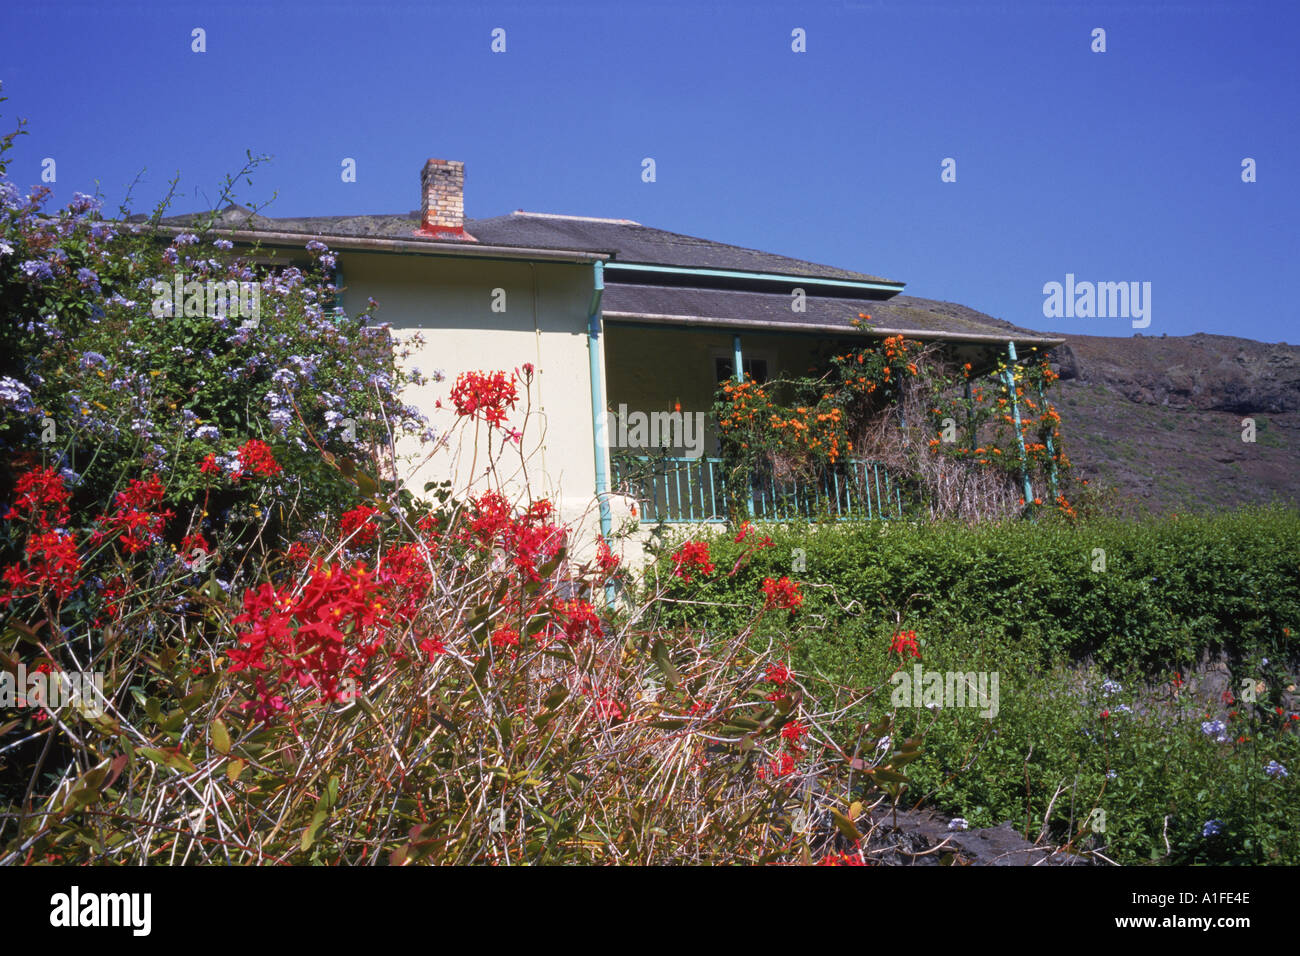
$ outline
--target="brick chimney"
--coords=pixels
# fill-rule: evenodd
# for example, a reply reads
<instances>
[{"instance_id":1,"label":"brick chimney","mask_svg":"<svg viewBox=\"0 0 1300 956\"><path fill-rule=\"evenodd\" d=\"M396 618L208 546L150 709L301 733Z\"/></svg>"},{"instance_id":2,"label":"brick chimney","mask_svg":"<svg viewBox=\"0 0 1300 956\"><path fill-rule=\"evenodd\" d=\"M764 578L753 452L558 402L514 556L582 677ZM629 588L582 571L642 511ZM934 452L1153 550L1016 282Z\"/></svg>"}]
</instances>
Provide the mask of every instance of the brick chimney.
<instances>
[{"instance_id":1,"label":"brick chimney","mask_svg":"<svg viewBox=\"0 0 1300 956\"><path fill-rule=\"evenodd\" d=\"M464 230L464 162L441 159L429 159L424 166L421 177L422 189L422 215L421 232L441 238L472 239Z\"/></svg>"}]
</instances>

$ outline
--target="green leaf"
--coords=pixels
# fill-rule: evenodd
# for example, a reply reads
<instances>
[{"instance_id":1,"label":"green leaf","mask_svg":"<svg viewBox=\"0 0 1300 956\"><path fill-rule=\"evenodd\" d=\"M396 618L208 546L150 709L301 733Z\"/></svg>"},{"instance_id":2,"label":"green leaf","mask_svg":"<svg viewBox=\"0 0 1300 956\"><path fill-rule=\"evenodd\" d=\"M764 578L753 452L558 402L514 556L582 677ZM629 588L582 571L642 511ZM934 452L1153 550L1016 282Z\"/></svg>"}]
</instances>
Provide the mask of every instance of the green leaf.
<instances>
[{"instance_id":1,"label":"green leaf","mask_svg":"<svg viewBox=\"0 0 1300 956\"><path fill-rule=\"evenodd\" d=\"M215 719L211 726L210 732L213 745L217 752L223 755L229 755L231 747L231 741L229 733L223 721L219 719Z\"/></svg>"},{"instance_id":2,"label":"green leaf","mask_svg":"<svg viewBox=\"0 0 1300 956\"><path fill-rule=\"evenodd\" d=\"M675 690L681 679L680 674L672 663L666 646L661 639L656 639L652 652L656 662L670 688Z\"/></svg>"},{"instance_id":3,"label":"green leaf","mask_svg":"<svg viewBox=\"0 0 1300 956\"><path fill-rule=\"evenodd\" d=\"M843 835L852 840L862 840L862 835L852 820L844 814L831 807L830 811L837 827Z\"/></svg>"},{"instance_id":4,"label":"green leaf","mask_svg":"<svg viewBox=\"0 0 1300 956\"><path fill-rule=\"evenodd\" d=\"M186 756L177 752L166 751L149 747L136 748L136 753L155 764L187 773L195 772L197 768Z\"/></svg>"},{"instance_id":5,"label":"green leaf","mask_svg":"<svg viewBox=\"0 0 1300 956\"><path fill-rule=\"evenodd\" d=\"M327 815L327 811L320 809L314 813L310 823L304 832L300 842L300 849L304 852L309 849L316 839L319 830L326 820Z\"/></svg>"}]
</instances>

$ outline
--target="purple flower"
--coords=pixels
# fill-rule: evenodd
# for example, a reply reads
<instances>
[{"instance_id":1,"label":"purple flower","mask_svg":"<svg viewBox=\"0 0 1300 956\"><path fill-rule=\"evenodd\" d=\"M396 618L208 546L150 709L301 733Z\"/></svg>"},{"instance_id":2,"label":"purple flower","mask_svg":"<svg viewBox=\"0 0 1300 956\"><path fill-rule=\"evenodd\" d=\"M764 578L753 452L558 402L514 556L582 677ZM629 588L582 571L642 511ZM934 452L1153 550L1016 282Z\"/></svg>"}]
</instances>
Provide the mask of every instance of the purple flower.
<instances>
[{"instance_id":1,"label":"purple flower","mask_svg":"<svg viewBox=\"0 0 1300 956\"><path fill-rule=\"evenodd\" d=\"M29 278L38 278L42 280L51 280L53 277L53 273L50 263L43 260L27 260L20 264L20 270Z\"/></svg>"},{"instance_id":2,"label":"purple flower","mask_svg":"<svg viewBox=\"0 0 1300 956\"><path fill-rule=\"evenodd\" d=\"M73 198L69 204L68 209L75 214L83 214L90 211L98 209L101 205L100 201L89 195L79 192L74 192Z\"/></svg>"},{"instance_id":3,"label":"purple flower","mask_svg":"<svg viewBox=\"0 0 1300 956\"><path fill-rule=\"evenodd\" d=\"M33 411L30 388L24 383L10 377L0 377L0 405L24 413Z\"/></svg>"}]
</instances>

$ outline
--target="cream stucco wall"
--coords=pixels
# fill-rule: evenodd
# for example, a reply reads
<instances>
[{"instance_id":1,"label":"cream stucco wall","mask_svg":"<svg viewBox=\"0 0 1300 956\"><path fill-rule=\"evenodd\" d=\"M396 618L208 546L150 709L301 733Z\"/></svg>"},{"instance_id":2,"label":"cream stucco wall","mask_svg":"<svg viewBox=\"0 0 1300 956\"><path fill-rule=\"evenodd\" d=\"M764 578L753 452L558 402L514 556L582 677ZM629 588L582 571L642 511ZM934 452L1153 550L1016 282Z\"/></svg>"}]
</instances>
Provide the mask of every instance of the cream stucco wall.
<instances>
[{"instance_id":1,"label":"cream stucco wall","mask_svg":"<svg viewBox=\"0 0 1300 956\"><path fill-rule=\"evenodd\" d=\"M513 371L530 362L536 369L531 386L508 423L524 431L524 440L500 456L494 483L500 480L517 499L529 488L533 497L551 497L566 521L579 526L579 542L591 540L598 527L586 315L592 297L592 266L583 264L537 263L349 252L342 257L345 308L351 315L365 311L368 296L379 302L375 320L389 323L398 341L409 341L416 332L425 340L408 361L428 377L441 370L445 380L408 389L402 400L423 410L441 436L458 427L448 399L457 374L467 371ZM455 433L461 439L433 448L410 440L399 447L400 477L419 496L426 482L450 479L457 493L476 493L487 487L486 460L487 425L477 424L477 454L474 429ZM495 289L504 290L505 311L493 311ZM524 413L531 398L531 414Z\"/></svg>"}]
</instances>

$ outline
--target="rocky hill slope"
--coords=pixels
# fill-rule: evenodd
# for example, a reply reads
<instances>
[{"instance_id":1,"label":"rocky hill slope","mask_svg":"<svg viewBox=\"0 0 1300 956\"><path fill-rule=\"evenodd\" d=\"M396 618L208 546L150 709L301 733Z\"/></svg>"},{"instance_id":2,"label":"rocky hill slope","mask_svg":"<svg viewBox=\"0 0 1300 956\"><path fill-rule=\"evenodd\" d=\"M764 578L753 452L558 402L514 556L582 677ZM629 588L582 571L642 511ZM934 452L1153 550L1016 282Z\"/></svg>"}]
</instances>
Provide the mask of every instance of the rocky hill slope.
<instances>
[{"instance_id":1,"label":"rocky hill slope","mask_svg":"<svg viewBox=\"0 0 1300 956\"><path fill-rule=\"evenodd\" d=\"M1063 434L1078 475L1114 489L1127 507L1136 511L1172 512L1276 501L1300 502L1300 347L1218 335L1197 334L1189 336L1120 338L1073 335L1053 354L1062 377L1056 398L1063 420ZM1254 421L1254 441L1243 441L1245 419Z\"/></svg>"}]
</instances>

